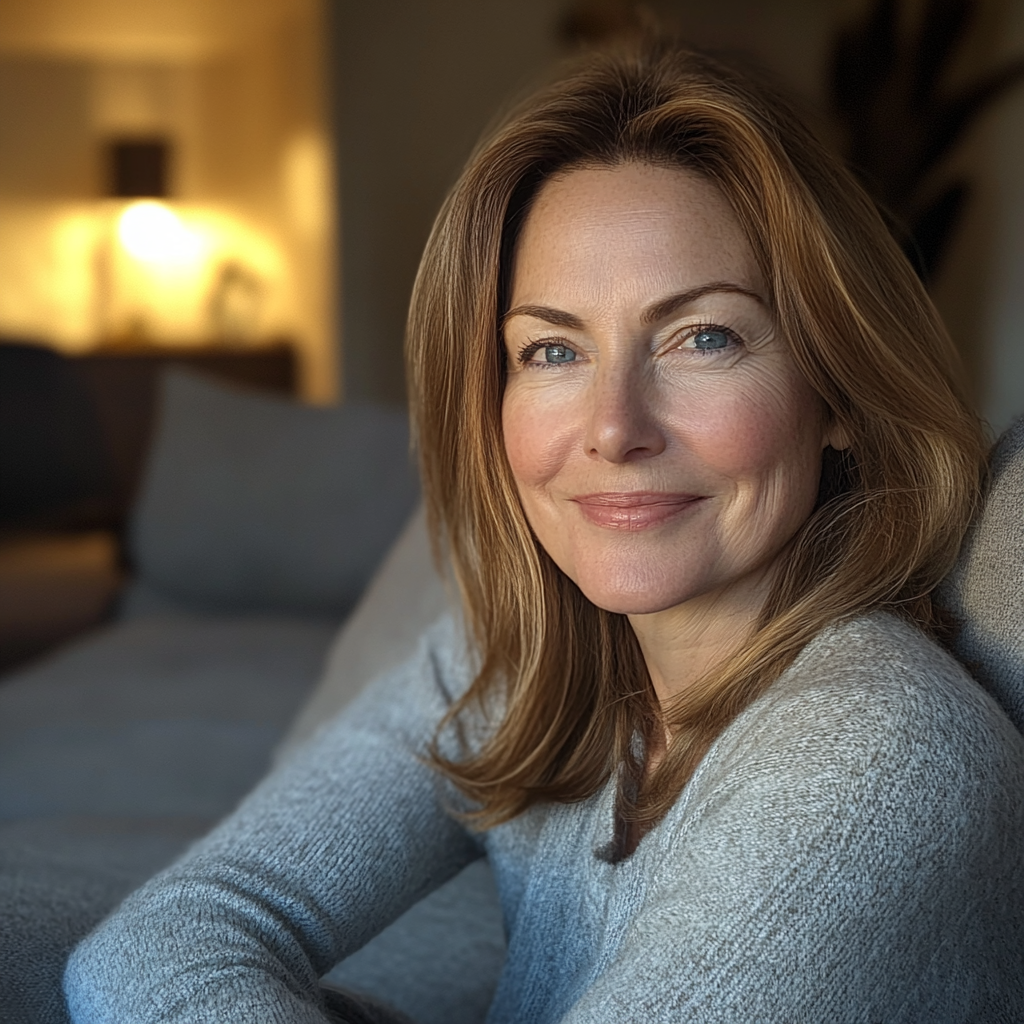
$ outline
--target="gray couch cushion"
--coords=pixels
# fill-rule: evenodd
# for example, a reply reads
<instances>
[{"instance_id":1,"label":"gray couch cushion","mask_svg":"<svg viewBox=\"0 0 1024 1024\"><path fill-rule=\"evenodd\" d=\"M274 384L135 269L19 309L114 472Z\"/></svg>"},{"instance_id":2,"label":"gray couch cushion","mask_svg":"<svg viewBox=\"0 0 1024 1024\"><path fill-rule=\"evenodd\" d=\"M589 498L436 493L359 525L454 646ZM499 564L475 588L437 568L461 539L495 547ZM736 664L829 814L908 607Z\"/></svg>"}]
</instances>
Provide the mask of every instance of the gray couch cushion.
<instances>
[{"instance_id":1,"label":"gray couch cushion","mask_svg":"<svg viewBox=\"0 0 1024 1024\"><path fill-rule=\"evenodd\" d=\"M0 821L60 815L100 815L123 816L192 815L212 822L229 811L268 769L271 751L319 674L325 653L337 628L332 624L268 616L238 617L167 615L133 620L103 630L7 678L0 688Z\"/></svg>"},{"instance_id":2,"label":"gray couch cushion","mask_svg":"<svg viewBox=\"0 0 1024 1024\"><path fill-rule=\"evenodd\" d=\"M163 382L160 420L146 475L130 528L131 555L142 580L177 601L210 610L267 610L340 616L351 608L415 503L419 487L408 450L407 417L391 408L354 404L333 408L318 408L221 384L188 370L168 370Z\"/></svg>"},{"instance_id":3,"label":"gray couch cushion","mask_svg":"<svg viewBox=\"0 0 1024 1024\"><path fill-rule=\"evenodd\" d=\"M60 980L69 951L128 893L169 862L231 808L267 770L271 749L317 677L335 625L263 615L244 618L161 614L124 623L101 631L5 679L0 689L0 964L0 1020L7 1024L67 1024Z\"/></svg>"},{"instance_id":4,"label":"gray couch cushion","mask_svg":"<svg viewBox=\"0 0 1024 1024\"><path fill-rule=\"evenodd\" d=\"M982 516L969 533L955 569L940 590L940 599L959 622L960 630L955 643L955 652L979 681L992 693L1019 729L1024 732L1024 419L1020 419L1005 432L993 452L991 485Z\"/></svg>"},{"instance_id":5,"label":"gray couch cushion","mask_svg":"<svg viewBox=\"0 0 1024 1024\"><path fill-rule=\"evenodd\" d=\"M334 968L325 979L328 983L372 996L396 1008L419 1024L483 1024L505 960L505 939L497 892L490 867L484 860L474 862L446 884L417 904L358 952Z\"/></svg>"}]
</instances>

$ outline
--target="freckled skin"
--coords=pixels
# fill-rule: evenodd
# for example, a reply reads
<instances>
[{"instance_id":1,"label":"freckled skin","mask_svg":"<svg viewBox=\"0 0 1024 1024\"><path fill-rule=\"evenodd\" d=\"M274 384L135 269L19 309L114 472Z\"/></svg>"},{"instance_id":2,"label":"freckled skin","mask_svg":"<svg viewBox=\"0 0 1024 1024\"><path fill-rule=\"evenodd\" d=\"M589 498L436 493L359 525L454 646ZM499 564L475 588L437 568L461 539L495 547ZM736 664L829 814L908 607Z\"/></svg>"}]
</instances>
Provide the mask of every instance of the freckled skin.
<instances>
[{"instance_id":1,"label":"freckled skin","mask_svg":"<svg viewBox=\"0 0 1024 1024\"><path fill-rule=\"evenodd\" d=\"M824 405L799 373L776 326L753 253L727 201L710 182L685 170L626 164L615 167L574 170L544 184L526 221L515 252L510 309L504 331L509 371L502 412L506 450L528 519L544 548L595 605L630 616L661 696L677 692L696 671L722 656L755 619L779 555L812 510L819 482L822 450L831 440ZM662 521L632 529L592 522L580 496L637 493L694 498ZM652 319L653 305L711 284L713 288Z\"/></svg>"}]
</instances>

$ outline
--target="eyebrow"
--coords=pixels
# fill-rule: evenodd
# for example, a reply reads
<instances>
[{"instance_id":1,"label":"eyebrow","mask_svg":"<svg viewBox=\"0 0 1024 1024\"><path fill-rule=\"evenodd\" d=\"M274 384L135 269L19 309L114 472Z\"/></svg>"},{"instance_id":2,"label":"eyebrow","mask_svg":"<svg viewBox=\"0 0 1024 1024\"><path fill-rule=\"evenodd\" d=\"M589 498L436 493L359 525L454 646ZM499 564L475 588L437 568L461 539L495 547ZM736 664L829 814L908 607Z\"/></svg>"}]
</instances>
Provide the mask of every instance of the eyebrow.
<instances>
[{"instance_id":1,"label":"eyebrow","mask_svg":"<svg viewBox=\"0 0 1024 1024\"><path fill-rule=\"evenodd\" d=\"M683 307L710 293L723 292L745 295L765 306L765 299L756 292L731 282L718 281L705 284L667 297L645 308L641 314L641 322L648 325L656 323L670 316ZM504 328L508 321L517 316L529 316L553 325L575 330L583 330L585 326L583 320L573 314L551 307L527 304L515 307L506 312L501 319L500 327Z\"/></svg>"},{"instance_id":2,"label":"eyebrow","mask_svg":"<svg viewBox=\"0 0 1024 1024\"><path fill-rule=\"evenodd\" d=\"M710 283L670 296L647 307L641 314L641 321L645 324L654 324L670 316L685 306L708 294L722 292L744 295L765 306L765 299L756 292L733 283L720 281Z\"/></svg>"},{"instance_id":3,"label":"eyebrow","mask_svg":"<svg viewBox=\"0 0 1024 1024\"><path fill-rule=\"evenodd\" d=\"M553 325L575 330L584 330L584 322L578 317L570 313L551 307L536 305L521 305L508 310L501 319L499 327L504 328L508 321L517 316L528 316Z\"/></svg>"}]
</instances>

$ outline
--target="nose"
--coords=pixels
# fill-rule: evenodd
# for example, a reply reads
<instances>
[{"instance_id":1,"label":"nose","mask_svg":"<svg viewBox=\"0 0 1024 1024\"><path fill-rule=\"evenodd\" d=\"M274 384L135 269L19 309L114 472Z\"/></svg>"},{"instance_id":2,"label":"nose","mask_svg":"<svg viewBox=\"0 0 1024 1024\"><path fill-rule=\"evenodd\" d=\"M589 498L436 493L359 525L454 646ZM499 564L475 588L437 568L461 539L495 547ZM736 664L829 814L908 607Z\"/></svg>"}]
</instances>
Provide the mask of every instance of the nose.
<instances>
[{"instance_id":1,"label":"nose","mask_svg":"<svg viewBox=\"0 0 1024 1024\"><path fill-rule=\"evenodd\" d=\"M660 454L666 448L666 435L657 417L654 385L642 371L642 367L605 364L598 372L590 387L588 428L585 442L588 456L614 463L630 462Z\"/></svg>"}]
</instances>

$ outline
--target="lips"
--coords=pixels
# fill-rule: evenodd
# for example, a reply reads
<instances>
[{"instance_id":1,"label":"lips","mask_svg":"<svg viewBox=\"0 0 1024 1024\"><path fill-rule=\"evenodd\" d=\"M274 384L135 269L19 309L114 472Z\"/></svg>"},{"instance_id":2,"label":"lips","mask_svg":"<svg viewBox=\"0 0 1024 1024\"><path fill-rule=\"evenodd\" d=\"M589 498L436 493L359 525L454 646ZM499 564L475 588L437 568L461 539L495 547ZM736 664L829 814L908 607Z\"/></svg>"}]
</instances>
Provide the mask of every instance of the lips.
<instances>
[{"instance_id":1,"label":"lips","mask_svg":"<svg viewBox=\"0 0 1024 1024\"><path fill-rule=\"evenodd\" d=\"M693 508L703 501L703 496L683 493L645 492L604 492L577 496L572 499L579 507L583 515L595 525L607 528L631 531L638 531L659 525Z\"/></svg>"}]
</instances>

